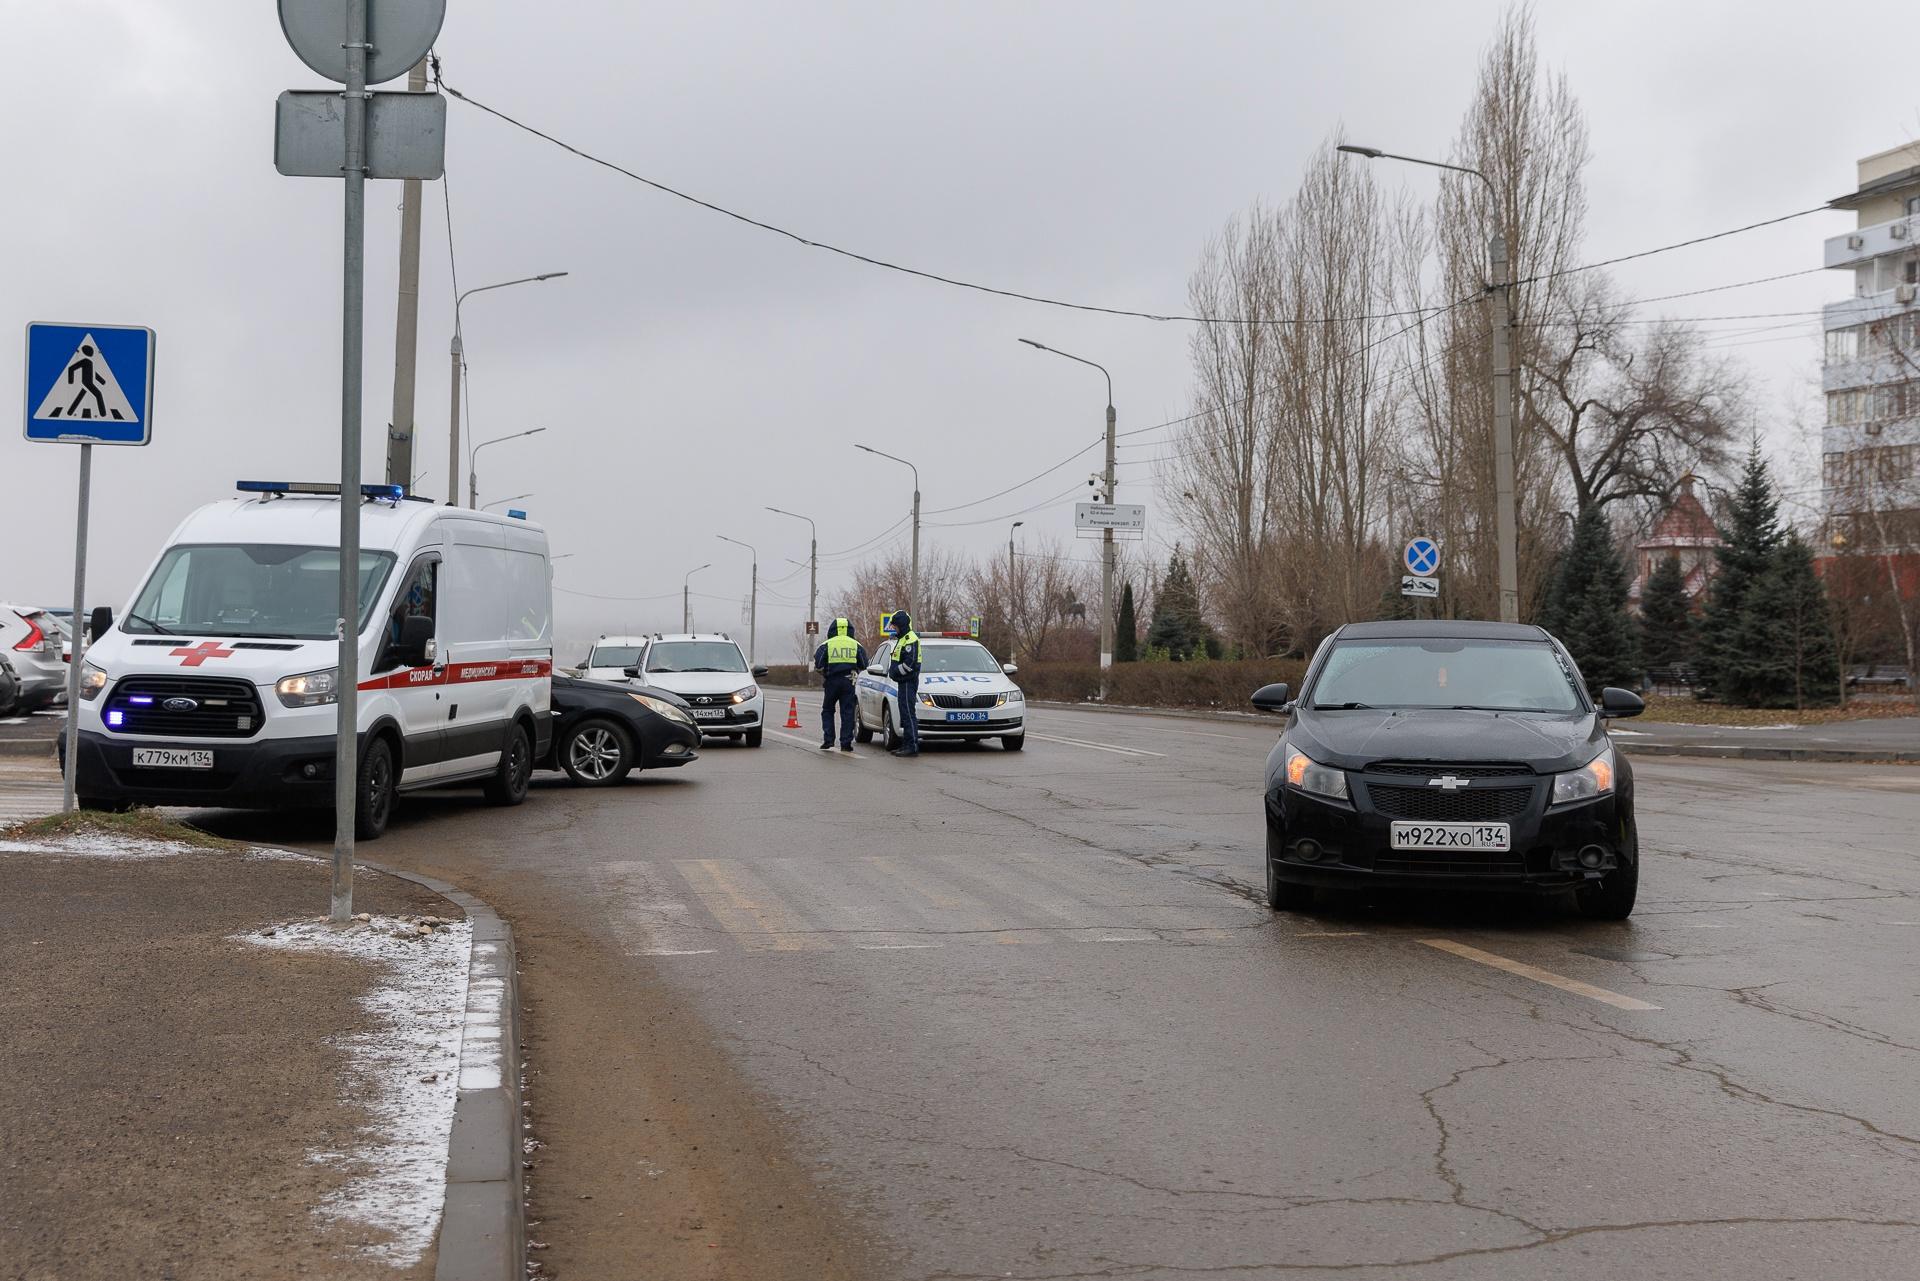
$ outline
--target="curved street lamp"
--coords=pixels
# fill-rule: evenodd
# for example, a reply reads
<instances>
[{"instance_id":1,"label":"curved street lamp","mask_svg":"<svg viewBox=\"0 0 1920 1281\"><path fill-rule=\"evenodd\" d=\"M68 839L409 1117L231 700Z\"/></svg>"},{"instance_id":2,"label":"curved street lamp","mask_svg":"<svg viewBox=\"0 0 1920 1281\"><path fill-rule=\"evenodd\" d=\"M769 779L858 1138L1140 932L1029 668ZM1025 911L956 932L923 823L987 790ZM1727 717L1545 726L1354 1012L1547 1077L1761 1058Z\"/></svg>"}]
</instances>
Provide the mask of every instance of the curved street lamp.
<instances>
[{"instance_id":1,"label":"curved street lamp","mask_svg":"<svg viewBox=\"0 0 1920 1281\"><path fill-rule=\"evenodd\" d=\"M564 271L557 271L480 286L463 291L456 297L454 330L450 343L451 375L449 463L450 470L447 505L456 507L459 488L461 387L462 373L465 364L461 316L461 306L468 297L474 294L523 284L541 282L569 275Z\"/></svg>"},{"instance_id":2,"label":"curved street lamp","mask_svg":"<svg viewBox=\"0 0 1920 1281\"><path fill-rule=\"evenodd\" d=\"M468 468L469 488L469 508L477 506L477 471L474 466L479 452L488 446L546 431L546 427L538 427L496 437L473 447L469 454Z\"/></svg>"},{"instance_id":3,"label":"curved street lamp","mask_svg":"<svg viewBox=\"0 0 1920 1281\"><path fill-rule=\"evenodd\" d=\"M756 660L757 614L757 551L752 545L740 540L723 535L716 535L720 540L747 548L753 554L751 583L749 635L749 665L753 666Z\"/></svg>"},{"instance_id":4,"label":"curved street lamp","mask_svg":"<svg viewBox=\"0 0 1920 1281\"><path fill-rule=\"evenodd\" d=\"M1032 339L1020 338L1020 342L1040 350L1098 369L1106 379L1107 386L1104 500L1108 505L1116 502L1116 415L1113 403L1112 380L1109 371L1098 362L1053 348ZM1113 599L1117 552L1113 528L1103 530L1102 569L1102 617L1100 635L1100 667L1104 671L1112 666L1115 632L1114 605ZM1103 677L1102 699L1105 694Z\"/></svg>"},{"instance_id":5,"label":"curved street lamp","mask_svg":"<svg viewBox=\"0 0 1920 1281\"><path fill-rule=\"evenodd\" d=\"M912 531L912 543L908 600L906 605L907 613L911 616L918 614L917 596L920 531L921 495L917 467L907 460L863 444L855 444L855 448L908 466L913 476Z\"/></svg>"}]
</instances>

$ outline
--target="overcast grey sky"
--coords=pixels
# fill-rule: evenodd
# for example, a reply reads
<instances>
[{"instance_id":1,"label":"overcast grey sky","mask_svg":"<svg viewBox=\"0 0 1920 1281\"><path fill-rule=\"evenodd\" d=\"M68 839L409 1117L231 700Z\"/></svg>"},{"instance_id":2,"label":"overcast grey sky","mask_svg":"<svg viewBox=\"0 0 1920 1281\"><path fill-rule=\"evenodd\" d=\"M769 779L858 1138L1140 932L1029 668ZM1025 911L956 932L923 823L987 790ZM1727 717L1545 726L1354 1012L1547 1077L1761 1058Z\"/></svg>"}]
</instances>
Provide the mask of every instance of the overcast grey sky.
<instances>
[{"instance_id":1,"label":"overcast grey sky","mask_svg":"<svg viewBox=\"0 0 1920 1281\"><path fill-rule=\"evenodd\" d=\"M438 47L449 84L639 172L802 233L933 271L1041 294L1140 310L1179 310L1201 243L1249 201L1287 199L1309 152L1342 123L1356 142L1443 156L1465 107L1498 0L1353 5L1116 3L663 5L609 0L452 0ZM736 627L749 559L716 533L756 543L765 579L783 578L806 553L806 526L761 511L769 503L816 517L823 553L862 543L907 512L907 472L850 447L866 441L919 462L927 509L971 502L1053 463L1103 429L1098 373L1016 345L1023 335L1102 361L1112 370L1122 431L1185 412L1187 326L1083 314L973 294L855 264L733 223L591 166L455 102L449 105L448 171L461 286L562 269L569 278L470 299L465 323L477 437L543 425L547 433L482 455L481 499L519 493L553 537L561 635L618 627L678 627L682 575L695 565L699 624ZM269 0L0 0L12 70L0 93L13 177L0 221L13 333L33 319L148 324L160 333L153 445L96 451L92 597L121 604L176 520L243 477L337 477L340 187L326 180L280 178L272 166L273 99L282 89L323 87L285 45ZM1800 209L1851 189L1855 158L1912 139L1920 113L1897 58L1831 38L1831 5L1739 2L1540 4L1541 50L1570 76L1592 125L1590 257L1607 257ZM60 603L69 596L76 450L25 443L15 425L0 433L1 598ZM1809 267L1849 216L1822 214L1618 269L1625 291L1648 297ZM420 491L444 494L451 296L441 187L428 185L421 287ZM366 476L379 480L390 397L399 183L369 184ZM1816 385L1817 326L1813 318L1714 325L1765 380L1769 437L1779 442ZM926 533L969 553L1004 548L1010 520L1085 475L1096 455L1031 487L939 519L983 522ZM1810 311L1848 289L1838 273L1669 304L1679 316ZM762 595L763 657L781 648L804 613L804 570ZM1904 30L1907 6L1858 2L1845 10L1855 32ZM1151 501L1152 447L1124 453L1120 498ZM1025 536L1072 538L1070 499L1025 514ZM18 358L0 361L0 394L21 405ZM1431 173L1381 173L1425 198ZM569 592L663 599L606 605Z\"/></svg>"}]
</instances>

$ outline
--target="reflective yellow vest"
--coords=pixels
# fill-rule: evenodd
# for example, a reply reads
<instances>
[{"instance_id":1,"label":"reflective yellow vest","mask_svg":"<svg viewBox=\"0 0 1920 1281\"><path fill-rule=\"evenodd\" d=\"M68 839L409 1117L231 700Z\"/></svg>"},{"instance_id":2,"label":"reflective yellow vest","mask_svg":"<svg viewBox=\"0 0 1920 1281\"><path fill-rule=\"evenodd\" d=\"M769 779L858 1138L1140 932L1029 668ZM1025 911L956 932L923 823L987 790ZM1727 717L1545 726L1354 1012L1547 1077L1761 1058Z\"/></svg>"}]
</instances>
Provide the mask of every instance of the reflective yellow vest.
<instances>
[{"instance_id":1,"label":"reflective yellow vest","mask_svg":"<svg viewBox=\"0 0 1920 1281\"><path fill-rule=\"evenodd\" d=\"M829 637L825 643L825 662L830 665L840 664L857 665L860 647L858 640L847 634L836 634Z\"/></svg>"}]
</instances>

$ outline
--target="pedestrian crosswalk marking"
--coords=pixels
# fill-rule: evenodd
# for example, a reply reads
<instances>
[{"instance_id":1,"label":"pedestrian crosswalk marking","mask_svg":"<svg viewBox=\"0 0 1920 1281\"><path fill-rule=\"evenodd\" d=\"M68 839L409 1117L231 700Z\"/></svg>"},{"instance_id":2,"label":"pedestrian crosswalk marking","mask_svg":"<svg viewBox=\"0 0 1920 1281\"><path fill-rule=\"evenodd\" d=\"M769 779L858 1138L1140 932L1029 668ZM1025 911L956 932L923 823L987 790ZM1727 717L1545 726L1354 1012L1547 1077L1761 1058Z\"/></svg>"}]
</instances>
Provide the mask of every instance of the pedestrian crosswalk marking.
<instances>
[{"instance_id":1,"label":"pedestrian crosswalk marking","mask_svg":"<svg viewBox=\"0 0 1920 1281\"><path fill-rule=\"evenodd\" d=\"M784 908L773 894L762 889L743 863L735 860L702 859L678 862L677 866L705 907L740 942L751 949L785 951L822 950L831 944L809 932L807 923Z\"/></svg>"},{"instance_id":2,"label":"pedestrian crosswalk marking","mask_svg":"<svg viewBox=\"0 0 1920 1281\"><path fill-rule=\"evenodd\" d=\"M33 415L34 420L83 420L137 423L139 418L114 375L92 333L87 331Z\"/></svg>"}]
</instances>

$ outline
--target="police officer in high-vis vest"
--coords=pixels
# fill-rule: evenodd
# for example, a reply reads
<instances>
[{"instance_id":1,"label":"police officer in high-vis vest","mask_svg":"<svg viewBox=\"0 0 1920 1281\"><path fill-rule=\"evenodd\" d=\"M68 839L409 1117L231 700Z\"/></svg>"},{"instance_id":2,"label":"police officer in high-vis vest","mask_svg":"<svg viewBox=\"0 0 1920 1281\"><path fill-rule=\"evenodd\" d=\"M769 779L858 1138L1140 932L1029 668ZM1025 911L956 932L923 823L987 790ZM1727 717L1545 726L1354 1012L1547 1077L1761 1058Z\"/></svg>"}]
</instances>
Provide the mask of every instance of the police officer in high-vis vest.
<instances>
[{"instance_id":1,"label":"police officer in high-vis vest","mask_svg":"<svg viewBox=\"0 0 1920 1281\"><path fill-rule=\"evenodd\" d=\"M824 694L822 708L823 739L820 750L830 750L834 744L836 707L839 712L839 745L841 751L852 752L857 712L855 689L856 675L867 667L868 659L863 646L852 636L848 619L842 617L832 620L826 641L817 647L813 657L813 667L824 674Z\"/></svg>"},{"instance_id":2,"label":"police officer in high-vis vest","mask_svg":"<svg viewBox=\"0 0 1920 1281\"><path fill-rule=\"evenodd\" d=\"M917 720L918 687L922 657L920 640L913 631L908 613L903 610L893 614L888 631L896 638L888 671L896 683L901 745L891 753L896 756L910 757L919 755L919 734Z\"/></svg>"}]
</instances>

